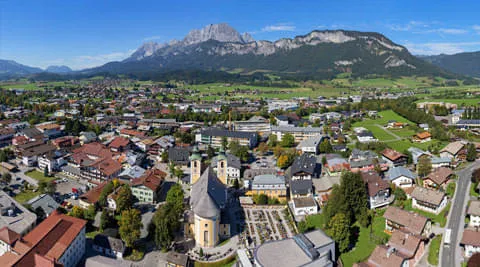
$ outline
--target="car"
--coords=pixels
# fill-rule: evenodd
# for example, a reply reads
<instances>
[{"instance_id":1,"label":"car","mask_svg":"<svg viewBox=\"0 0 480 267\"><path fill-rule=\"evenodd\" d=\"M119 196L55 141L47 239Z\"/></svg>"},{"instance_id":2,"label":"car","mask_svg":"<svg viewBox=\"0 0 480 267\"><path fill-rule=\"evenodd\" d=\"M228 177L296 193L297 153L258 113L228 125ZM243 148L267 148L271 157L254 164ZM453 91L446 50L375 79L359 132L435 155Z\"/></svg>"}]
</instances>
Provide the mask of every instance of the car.
<instances>
[{"instance_id":1,"label":"car","mask_svg":"<svg viewBox=\"0 0 480 267\"><path fill-rule=\"evenodd\" d=\"M69 208L69 209L73 207L73 204L72 203L67 201L65 207Z\"/></svg>"},{"instance_id":2,"label":"car","mask_svg":"<svg viewBox=\"0 0 480 267\"><path fill-rule=\"evenodd\" d=\"M22 179L20 177L16 177L16 181L18 181Z\"/></svg>"},{"instance_id":3,"label":"car","mask_svg":"<svg viewBox=\"0 0 480 267\"><path fill-rule=\"evenodd\" d=\"M61 181L64 182L68 182L68 179L64 178L62 178Z\"/></svg>"}]
</instances>

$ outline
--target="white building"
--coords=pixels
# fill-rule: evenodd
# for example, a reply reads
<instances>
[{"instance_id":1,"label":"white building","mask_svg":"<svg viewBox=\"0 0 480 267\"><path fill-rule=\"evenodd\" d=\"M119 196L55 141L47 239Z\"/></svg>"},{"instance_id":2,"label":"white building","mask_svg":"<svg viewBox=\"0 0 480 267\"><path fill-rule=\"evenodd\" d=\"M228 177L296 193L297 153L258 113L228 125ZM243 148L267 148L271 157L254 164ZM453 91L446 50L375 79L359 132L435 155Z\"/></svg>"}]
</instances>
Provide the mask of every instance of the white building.
<instances>
[{"instance_id":1,"label":"white building","mask_svg":"<svg viewBox=\"0 0 480 267\"><path fill-rule=\"evenodd\" d=\"M411 194L412 202L412 207L428 212L435 214L439 214L446 206L448 201L447 202L447 197L445 193L440 191L435 190L421 187L416 187Z\"/></svg>"},{"instance_id":2,"label":"white building","mask_svg":"<svg viewBox=\"0 0 480 267\"><path fill-rule=\"evenodd\" d=\"M292 204L292 209L295 216L303 216L315 214L318 212L318 207L316 202L312 196L308 196L310 197L301 197L293 198L291 202Z\"/></svg>"},{"instance_id":3,"label":"white building","mask_svg":"<svg viewBox=\"0 0 480 267\"><path fill-rule=\"evenodd\" d=\"M460 243L465 249L465 257L469 258L470 257L474 254L476 253L480 253L480 233L478 229L479 228L475 229L465 229L463 233L462 239Z\"/></svg>"},{"instance_id":4,"label":"white building","mask_svg":"<svg viewBox=\"0 0 480 267\"><path fill-rule=\"evenodd\" d=\"M478 201L471 201L467 211L467 215L469 216L469 226L472 227L480 227L480 201L476 200Z\"/></svg>"},{"instance_id":5,"label":"white building","mask_svg":"<svg viewBox=\"0 0 480 267\"><path fill-rule=\"evenodd\" d=\"M414 182L417 177L416 174L415 174L406 168L402 166L397 166L399 167L394 167L389 169L386 173L385 175L385 179L389 180L391 183L395 184L396 187L400 187L405 188L413 186Z\"/></svg>"}]
</instances>

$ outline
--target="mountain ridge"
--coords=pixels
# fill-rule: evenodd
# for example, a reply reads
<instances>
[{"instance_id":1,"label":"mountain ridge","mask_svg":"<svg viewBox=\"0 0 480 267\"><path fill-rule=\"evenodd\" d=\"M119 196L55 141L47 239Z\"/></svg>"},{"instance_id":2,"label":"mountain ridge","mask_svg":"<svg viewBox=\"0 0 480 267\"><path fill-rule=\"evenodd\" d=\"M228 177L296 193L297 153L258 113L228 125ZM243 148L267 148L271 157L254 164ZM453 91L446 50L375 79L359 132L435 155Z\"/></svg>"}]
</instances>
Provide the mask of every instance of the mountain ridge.
<instances>
[{"instance_id":1,"label":"mountain ridge","mask_svg":"<svg viewBox=\"0 0 480 267\"><path fill-rule=\"evenodd\" d=\"M427 56L419 56L424 60L432 64L455 73L465 75L476 77L480 77L480 50L475 52L464 52L450 55L444 54L435 55Z\"/></svg>"},{"instance_id":2,"label":"mountain ridge","mask_svg":"<svg viewBox=\"0 0 480 267\"><path fill-rule=\"evenodd\" d=\"M362 76L375 74L384 75L451 75L443 70L411 55L405 47L395 43L381 33L340 30L315 30L303 35L298 35L292 38L282 38L275 41L257 40L241 34L233 28L226 24L210 24L203 28L191 31L180 41L175 40L165 43L148 42L139 47L129 58L119 62L110 62L102 66L82 71L82 73L103 72L136 74L153 71L162 72L174 70L183 70L232 71L240 69L245 73L250 73L258 71L270 72L282 75L308 75L319 78L327 78L343 72L350 72L354 75Z\"/></svg>"}]
</instances>

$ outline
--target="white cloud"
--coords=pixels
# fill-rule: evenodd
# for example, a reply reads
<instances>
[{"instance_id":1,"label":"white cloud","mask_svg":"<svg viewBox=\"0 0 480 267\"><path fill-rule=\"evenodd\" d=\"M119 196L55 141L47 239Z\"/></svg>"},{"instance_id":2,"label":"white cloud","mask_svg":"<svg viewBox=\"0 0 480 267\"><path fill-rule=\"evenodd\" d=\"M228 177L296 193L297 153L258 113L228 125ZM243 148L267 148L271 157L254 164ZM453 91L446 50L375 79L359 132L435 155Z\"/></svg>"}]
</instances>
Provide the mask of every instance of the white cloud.
<instances>
[{"instance_id":1,"label":"white cloud","mask_svg":"<svg viewBox=\"0 0 480 267\"><path fill-rule=\"evenodd\" d=\"M135 50L130 50L123 52L116 52L105 54L91 55L87 55L77 56L73 58L67 63L71 68L76 69L81 69L95 67L99 66L112 61L119 61L124 59L131 55Z\"/></svg>"},{"instance_id":2,"label":"white cloud","mask_svg":"<svg viewBox=\"0 0 480 267\"><path fill-rule=\"evenodd\" d=\"M419 55L427 55L448 54L454 54L473 50L479 46L480 46L480 42L444 42L440 43L405 43L404 45L411 53Z\"/></svg>"},{"instance_id":3,"label":"white cloud","mask_svg":"<svg viewBox=\"0 0 480 267\"><path fill-rule=\"evenodd\" d=\"M150 36L145 38L144 37L143 41L149 41L158 40L162 38L161 36Z\"/></svg>"},{"instance_id":4,"label":"white cloud","mask_svg":"<svg viewBox=\"0 0 480 267\"><path fill-rule=\"evenodd\" d=\"M451 34L455 35L458 34L463 34L468 33L468 30L464 29L452 28L437 28L439 29L434 29L422 31L413 32L416 33L432 33L447 34Z\"/></svg>"},{"instance_id":5,"label":"white cloud","mask_svg":"<svg viewBox=\"0 0 480 267\"><path fill-rule=\"evenodd\" d=\"M275 25L270 25L266 26L261 29L262 32L267 32L284 31L295 31L296 27L294 25L284 24L277 24Z\"/></svg>"},{"instance_id":6,"label":"white cloud","mask_svg":"<svg viewBox=\"0 0 480 267\"><path fill-rule=\"evenodd\" d=\"M477 34L480 34L480 25L473 25L472 28Z\"/></svg>"},{"instance_id":7,"label":"white cloud","mask_svg":"<svg viewBox=\"0 0 480 267\"><path fill-rule=\"evenodd\" d=\"M390 24L386 26L391 30L396 31L410 31L416 29L422 28L426 28L430 27L430 23L426 23L426 22L411 20L413 21L410 21L406 24L398 25L400 24Z\"/></svg>"}]
</instances>

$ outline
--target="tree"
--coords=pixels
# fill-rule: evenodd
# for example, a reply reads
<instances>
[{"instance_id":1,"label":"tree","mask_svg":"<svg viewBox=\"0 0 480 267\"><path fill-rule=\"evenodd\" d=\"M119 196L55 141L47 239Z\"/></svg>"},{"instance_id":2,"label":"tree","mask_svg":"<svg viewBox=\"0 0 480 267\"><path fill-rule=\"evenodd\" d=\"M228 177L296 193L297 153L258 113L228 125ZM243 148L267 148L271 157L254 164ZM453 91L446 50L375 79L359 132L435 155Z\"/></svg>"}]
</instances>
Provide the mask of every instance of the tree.
<instances>
[{"instance_id":1,"label":"tree","mask_svg":"<svg viewBox=\"0 0 480 267\"><path fill-rule=\"evenodd\" d=\"M55 194L56 190L56 183L53 182L53 181L46 183L46 189L45 187L44 193L51 195Z\"/></svg>"},{"instance_id":2,"label":"tree","mask_svg":"<svg viewBox=\"0 0 480 267\"><path fill-rule=\"evenodd\" d=\"M473 183L479 183L480 181L480 168L476 169L472 172L471 181Z\"/></svg>"},{"instance_id":3,"label":"tree","mask_svg":"<svg viewBox=\"0 0 480 267\"><path fill-rule=\"evenodd\" d=\"M333 152L333 150L332 146L327 138L326 138L320 143L319 148L319 152L322 153L329 153Z\"/></svg>"},{"instance_id":4,"label":"tree","mask_svg":"<svg viewBox=\"0 0 480 267\"><path fill-rule=\"evenodd\" d=\"M78 206L74 206L69 214L70 216L83 219L84 212L83 209Z\"/></svg>"},{"instance_id":5,"label":"tree","mask_svg":"<svg viewBox=\"0 0 480 267\"><path fill-rule=\"evenodd\" d=\"M324 167L327 163L327 158L324 156L323 155L321 161L322 165L324 165Z\"/></svg>"},{"instance_id":6,"label":"tree","mask_svg":"<svg viewBox=\"0 0 480 267\"><path fill-rule=\"evenodd\" d=\"M420 157L418 160L417 166L417 170L418 174L422 177L424 177L430 173L432 169L431 159L428 157Z\"/></svg>"},{"instance_id":7,"label":"tree","mask_svg":"<svg viewBox=\"0 0 480 267\"><path fill-rule=\"evenodd\" d=\"M249 151L248 147L244 146L241 146L238 141L232 141L229 146L230 152L231 153L237 157L243 162L244 162L248 161L249 157Z\"/></svg>"},{"instance_id":8,"label":"tree","mask_svg":"<svg viewBox=\"0 0 480 267\"><path fill-rule=\"evenodd\" d=\"M350 244L351 233L350 228L350 221L347 216L343 213L338 213L332 218L328 224L327 232L338 245L340 252L346 252Z\"/></svg>"},{"instance_id":9,"label":"tree","mask_svg":"<svg viewBox=\"0 0 480 267\"><path fill-rule=\"evenodd\" d=\"M280 143L281 146L284 147L291 147L293 146L295 141L294 136L288 133L284 134Z\"/></svg>"},{"instance_id":10,"label":"tree","mask_svg":"<svg viewBox=\"0 0 480 267\"><path fill-rule=\"evenodd\" d=\"M280 156L279 157L277 161L277 166L280 168L284 169L288 167L289 165L289 160L288 155L284 154Z\"/></svg>"},{"instance_id":11,"label":"tree","mask_svg":"<svg viewBox=\"0 0 480 267\"><path fill-rule=\"evenodd\" d=\"M84 214L83 216L86 220L93 221L95 220L96 212L95 207L94 205L90 205L87 209L84 210Z\"/></svg>"},{"instance_id":12,"label":"tree","mask_svg":"<svg viewBox=\"0 0 480 267\"><path fill-rule=\"evenodd\" d=\"M0 150L0 162L4 162L8 161L8 157L6 152L4 150Z\"/></svg>"},{"instance_id":13,"label":"tree","mask_svg":"<svg viewBox=\"0 0 480 267\"><path fill-rule=\"evenodd\" d=\"M209 159L212 159L215 155L215 149L209 145L207 148L207 155Z\"/></svg>"},{"instance_id":14,"label":"tree","mask_svg":"<svg viewBox=\"0 0 480 267\"><path fill-rule=\"evenodd\" d=\"M105 209L103 209L102 212L100 219L99 231L100 230L102 233L111 223L111 218L107 210Z\"/></svg>"},{"instance_id":15,"label":"tree","mask_svg":"<svg viewBox=\"0 0 480 267\"><path fill-rule=\"evenodd\" d=\"M268 142L268 146L271 147L275 147L277 144L277 135L273 134L272 133L269 137Z\"/></svg>"},{"instance_id":16,"label":"tree","mask_svg":"<svg viewBox=\"0 0 480 267\"><path fill-rule=\"evenodd\" d=\"M130 209L128 210L124 210L121 215L121 219L119 221L119 233L121 238L125 243L127 247L132 247L134 243L140 236L140 231L143 226L141 220L140 211L136 209Z\"/></svg>"},{"instance_id":17,"label":"tree","mask_svg":"<svg viewBox=\"0 0 480 267\"><path fill-rule=\"evenodd\" d=\"M400 201L405 201L407 199L407 195L406 195L405 191L398 187L393 190L395 198L395 200Z\"/></svg>"},{"instance_id":18,"label":"tree","mask_svg":"<svg viewBox=\"0 0 480 267\"><path fill-rule=\"evenodd\" d=\"M233 186L232 187L236 189L239 189L239 184L238 179L234 179L233 182Z\"/></svg>"},{"instance_id":19,"label":"tree","mask_svg":"<svg viewBox=\"0 0 480 267\"><path fill-rule=\"evenodd\" d=\"M163 151L161 155L161 158L162 162L166 163L168 160L168 156L169 156L167 151Z\"/></svg>"},{"instance_id":20,"label":"tree","mask_svg":"<svg viewBox=\"0 0 480 267\"><path fill-rule=\"evenodd\" d=\"M183 179L184 174L183 170L179 167L177 167L174 172L174 174L177 178L179 181L182 177Z\"/></svg>"},{"instance_id":21,"label":"tree","mask_svg":"<svg viewBox=\"0 0 480 267\"><path fill-rule=\"evenodd\" d=\"M103 207L107 205L107 198L109 194L113 192L114 188L114 185L112 181L111 181L107 183L102 190L98 200L99 206Z\"/></svg>"},{"instance_id":22,"label":"tree","mask_svg":"<svg viewBox=\"0 0 480 267\"><path fill-rule=\"evenodd\" d=\"M260 205L264 205L268 204L268 196L264 194L260 194L255 196L255 204Z\"/></svg>"},{"instance_id":23,"label":"tree","mask_svg":"<svg viewBox=\"0 0 480 267\"><path fill-rule=\"evenodd\" d=\"M223 136L225 137L222 137L221 144L223 150L226 151L228 147L228 141L227 137Z\"/></svg>"},{"instance_id":24,"label":"tree","mask_svg":"<svg viewBox=\"0 0 480 267\"><path fill-rule=\"evenodd\" d=\"M476 146L474 144L470 143L467 146L467 161L475 161L477 157L477 155Z\"/></svg>"},{"instance_id":25,"label":"tree","mask_svg":"<svg viewBox=\"0 0 480 267\"><path fill-rule=\"evenodd\" d=\"M455 182L451 182L449 183L448 184L446 189L446 193L450 198L453 197L453 196L455 192L456 187L456 183Z\"/></svg>"},{"instance_id":26,"label":"tree","mask_svg":"<svg viewBox=\"0 0 480 267\"><path fill-rule=\"evenodd\" d=\"M44 177L48 177L49 175L48 167L46 165L44 168L44 175L43 173Z\"/></svg>"},{"instance_id":27,"label":"tree","mask_svg":"<svg viewBox=\"0 0 480 267\"><path fill-rule=\"evenodd\" d=\"M166 198L166 202L172 204L173 207L175 212L180 215L183 214L184 204L184 192L181 185L177 184L175 184L168 190Z\"/></svg>"},{"instance_id":28,"label":"tree","mask_svg":"<svg viewBox=\"0 0 480 267\"><path fill-rule=\"evenodd\" d=\"M46 214L42 207L41 206L37 207L34 211L34 212L37 216L37 221L42 221L45 217L46 219Z\"/></svg>"},{"instance_id":29,"label":"tree","mask_svg":"<svg viewBox=\"0 0 480 267\"><path fill-rule=\"evenodd\" d=\"M262 155L266 155L269 149L267 144L265 142L261 142L258 146L258 150Z\"/></svg>"},{"instance_id":30,"label":"tree","mask_svg":"<svg viewBox=\"0 0 480 267\"><path fill-rule=\"evenodd\" d=\"M129 185L124 185L119 189L118 194L118 196L116 200L117 207L116 211L120 213L124 211L125 210L132 208L133 202L133 195Z\"/></svg>"},{"instance_id":31,"label":"tree","mask_svg":"<svg viewBox=\"0 0 480 267\"><path fill-rule=\"evenodd\" d=\"M10 183L12 179L12 175L8 172L4 172L6 173L3 173L1 177L2 181L6 183L7 184L9 184Z\"/></svg>"}]
</instances>

